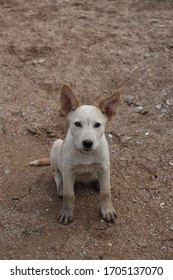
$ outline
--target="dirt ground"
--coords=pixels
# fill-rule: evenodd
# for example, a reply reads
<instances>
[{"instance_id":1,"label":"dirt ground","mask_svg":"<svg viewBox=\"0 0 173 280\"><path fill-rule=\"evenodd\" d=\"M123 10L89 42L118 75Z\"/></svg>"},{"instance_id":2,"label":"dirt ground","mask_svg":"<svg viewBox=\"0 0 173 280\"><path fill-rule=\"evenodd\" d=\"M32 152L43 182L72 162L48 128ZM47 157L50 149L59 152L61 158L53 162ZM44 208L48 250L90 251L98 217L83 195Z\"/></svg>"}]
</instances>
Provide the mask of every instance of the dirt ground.
<instances>
[{"instance_id":1,"label":"dirt ground","mask_svg":"<svg viewBox=\"0 0 173 280\"><path fill-rule=\"evenodd\" d=\"M164 0L105 0L101 1L59 0L0 0L0 131L1 135L0 146L1 151L0 190L0 259L173 259L173 17L173 2ZM60 225L56 219L63 202L57 195L55 184L49 167L40 167L36 168L28 166L29 161L48 155L53 141L58 138L64 138L68 127L66 119L59 112L60 105L59 96L63 83L69 83L84 103L91 104L114 90L121 89L121 102L117 115L105 128L110 148L112 197L117 216L115 224L108 224L103 221L99 213L99 195L93 186L76 186L76 201L73 222L66 226Z\"/></svg>"}]
</instances>

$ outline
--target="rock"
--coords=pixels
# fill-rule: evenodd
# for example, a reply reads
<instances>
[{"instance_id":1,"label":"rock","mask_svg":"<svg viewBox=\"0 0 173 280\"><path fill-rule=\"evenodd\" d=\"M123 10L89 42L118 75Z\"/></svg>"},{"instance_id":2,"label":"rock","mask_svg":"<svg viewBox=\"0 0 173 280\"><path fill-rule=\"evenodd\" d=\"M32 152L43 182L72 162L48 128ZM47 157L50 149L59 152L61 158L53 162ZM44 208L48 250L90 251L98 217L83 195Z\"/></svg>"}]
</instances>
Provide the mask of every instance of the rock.
<instances>
[{"instance_id":1,"label":"rock","mask_svg":"<svg viewBox=\"0 0 173 280\"><path fill-rule=\"evenodd\" d=\"M33 65L37 64L37 60L33 60L32 63Z\"/></svg>"},{"instance_id":2,"label":"rock","mask_svg":"<svg viewBox=\"0 0 173 280\"><path fill-rule=\"evenodd\" d=\"M120 140L122 142L120 143L125 143L133 138L130 136L125 135L123 136L122 136Z\"/></svg>"},{"instance_id":3,"label":"rock","mask_svg":"<svg viewBox=\"0 0 173 280\"><path fill-rule=\"evenodd\" d=\"M145 132L145 135L148 136L149 134L149 132Z\"/></svg>"},{"instance_id":4,"label":"rock","mask_svg":"<svg viewBox=\"0 0 173 280\"><path fill-rule=\"evenodd\" d=\"M170 106L171 104L169 100L166 100L165 103L167 106Z\"/></svg>"},{"instance_id":5,"label":"rock","mask_svg":"<svg viewBox=\"0 0 173 280\"><path fill-rule=\"evenodd\" d=\"M161 110L162 105L161 104L157 104L156 107L157 110Z\"/></svg>"},{"instance_id":6,"label":"rock","mask_svg":"<svg viewBox=\"0 0 173 280\"><path fill-rule=\"evenodd\" d=\"M165 204L164 202L161 202L160 205L161 208L164 208Z\"/></svg>"},{"instance_id":7,"label":"rock","mask_svg":"<svg viewBox=\"0 0 173 280\"><path fill-rule=\"evenodd\" d=\"M169 165L172 166L173 166L173 162L169 161Z\"/></svg>"},{"instance_id":8,"label":"rock","mask_svg":"<svg viewBox=\"0 0 173 280\"><path fill-rule=\"evenodd\" d=\"M36 125L32 126L33 125L26 125L27 130L32 134L37 134L37 129Z\"/></svg>"},{"instance_id":9,"label":"rock","mask_svg":"<svg viewBox=\"0 0 173 280\"><path fill-rule=\"evenodd\" d=\"M111 140L112 140L113 137L111 133L110 132L107 136L108 139Z\"/></svg>"},{"instance_id":10,"label":"rock","mask_svg":"<svg viewBox=\"0 0 173 280\"><path fill-rule=\"evenodd\" d=\"M140 104L139 106L136 106L133 110L134 112L139 113L143 110L143 108Z\"/></svg>"},{"instance_id":11,"label":"rock","mask_svg":"<svg viewBox=\"0 0 173 280\"><path fill-rule=\"evenodd\" d=\"M156 109L160 111L162 113L166 113L167 111L167 106L163 104L158 104L157 106L156 104Z\"/></svg>"},{"instance_id":12,"label":"rock","mask_svg":"<svg viewBox=\"0 0 173 280\"><path fill-rule=\"evenodd\" d=\"M89 254L85 251L82 252L83 256L85 256L85 257Z\"/></svg>"},{"instance_id":13,"label":"rock","mask_svg":"<svg viewBox=\"0 0 173 280\"><path fill-rule=\"evenodd\" d=\"M7 175L11 172L10 171L9 169L5 169L4 171L5 175Z\"/></svg>"},{"instance_id":14,"label":"rock","mask_svg":"<svg viewBox=\"0 0 173 280\"><path fill-rule=\"evenodd\" d=\"M140 241L136 244L140 247L147 247L147 243L145 239L142 241Z\"/></svg>"},{"instance_id":15,"label":"rock","mask_svg":"<svg viewBox=\"0 0 173 280\"><path fill-rule=\"evenodd\" d=\"M144 109L142 109L139 113L143 115L149 114L148 113L148 111Z\"/></svg>"},{"instance_id":16,"label":"rock","mask_svg":"<svg viewBox=\"0 0 173 280\"><path fill-rule=\"evenodd\" d=\"M126 101L128 105L134 104L133 103L134 97L132 96L128 96Z\"/></svg>"},{"instance_id":17,"label":"rock","mask_svg":"<svg viewBox=\"0 0 173 280\"><path fill-rule=\"evenodd\" d=\"M42 64L46 61L45 60L44 58L40 58L38 61L38 63Z\"/></svg>"}]
</instances>

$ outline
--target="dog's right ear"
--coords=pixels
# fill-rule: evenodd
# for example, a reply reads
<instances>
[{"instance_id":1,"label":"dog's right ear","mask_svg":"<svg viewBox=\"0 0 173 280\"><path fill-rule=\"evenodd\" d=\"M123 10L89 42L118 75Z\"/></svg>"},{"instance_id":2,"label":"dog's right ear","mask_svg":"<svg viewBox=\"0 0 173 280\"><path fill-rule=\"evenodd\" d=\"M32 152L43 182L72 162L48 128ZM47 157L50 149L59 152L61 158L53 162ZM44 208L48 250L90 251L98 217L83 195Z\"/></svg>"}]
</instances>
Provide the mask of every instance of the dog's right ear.
<instances>
[{"instance_id":1,"label":"dog's right ear","mask_svg":"<svg viewBox=\"0 0 173 280\"><path fill-rule=\"evenodd\" d=\"M80 100L77 97L73 92L71 88L67 85L63 85L61 92L61 107L66 116L72 111L75 111L81 104Z\"/></svg>"}]
</instances>

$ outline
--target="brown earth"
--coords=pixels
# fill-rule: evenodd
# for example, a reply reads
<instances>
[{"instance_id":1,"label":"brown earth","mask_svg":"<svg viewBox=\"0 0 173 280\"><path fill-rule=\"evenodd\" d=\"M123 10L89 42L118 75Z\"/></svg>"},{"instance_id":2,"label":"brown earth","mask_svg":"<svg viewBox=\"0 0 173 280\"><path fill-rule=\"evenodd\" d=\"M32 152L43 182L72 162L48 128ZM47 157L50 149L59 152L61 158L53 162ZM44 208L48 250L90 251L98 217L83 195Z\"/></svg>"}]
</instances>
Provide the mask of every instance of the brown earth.
<instances>
[{"instance_id":1,"label":"brown earth","mask_svg":"<svg viewBox=\"0 0 173 280\"><path fill-rule=\"evenodd\" d=\"M105 0L101 1L59 0L0 0L0 86L1 110L0 117L1 147L0 228L0 259L173 259L173 254L173 54L173 1L163 0ZM76 204L73 222L65 227L57 222L57 215L62 205L62 200L57 197L55 185L49 167L36 168L28 166L29 161L48 155L53 141L57 138L64 138L67 130L67 122L59 112L59 95L61 87L65 83L70 84L83 102L90 104L120 88L121 92L121 103L118 114L107 126L106 133L110 145L112 197L117 214L116 224L107 224L101 218L99 212L99 195L92 186L76 186Z\"/></svg>"}]
</instances>

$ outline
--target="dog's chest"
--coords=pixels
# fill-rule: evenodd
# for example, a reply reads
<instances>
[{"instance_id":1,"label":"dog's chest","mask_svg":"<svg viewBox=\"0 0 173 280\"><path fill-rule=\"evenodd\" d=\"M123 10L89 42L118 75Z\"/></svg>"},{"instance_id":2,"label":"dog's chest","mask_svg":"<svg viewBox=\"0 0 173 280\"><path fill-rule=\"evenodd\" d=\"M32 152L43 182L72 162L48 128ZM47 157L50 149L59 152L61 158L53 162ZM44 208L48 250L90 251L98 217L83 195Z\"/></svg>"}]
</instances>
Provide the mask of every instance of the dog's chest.
<instances>
[{"instance_id":1,"label":"dog's chest","mask_svg":"<svg viewBox=\"0 0 173 280\"><path fill-rule=\"evenodd\" d=\"M72 166L73 171L78 175L85 174L92 174L96 172L101 170L102 168L102 163L93 156L87 157L89 156L84 154L82 157L78 157L74 159Z\"/></svg>"},{"instance_id":2,"label":"dog's chest","mask_svg":"<svg viewBox=\"0 0 173 280\"><path fill-rule=\"evenodd\" d=\"M97 180L98 178L98 173L102 168L100 163L83 164L79 163L81 164L73 165L73 171L75 175L75 181L77 182L81 182L85 183Z\"/></svg>"}]
</instances>

